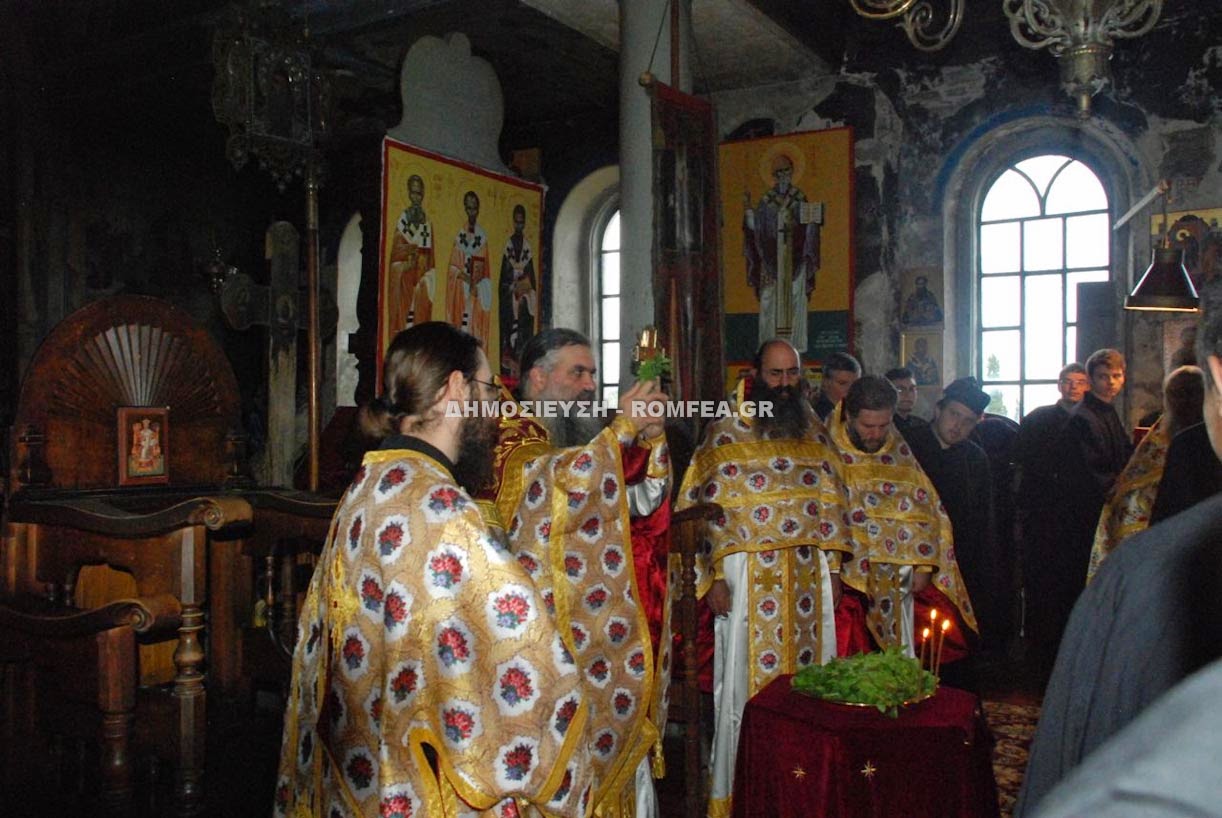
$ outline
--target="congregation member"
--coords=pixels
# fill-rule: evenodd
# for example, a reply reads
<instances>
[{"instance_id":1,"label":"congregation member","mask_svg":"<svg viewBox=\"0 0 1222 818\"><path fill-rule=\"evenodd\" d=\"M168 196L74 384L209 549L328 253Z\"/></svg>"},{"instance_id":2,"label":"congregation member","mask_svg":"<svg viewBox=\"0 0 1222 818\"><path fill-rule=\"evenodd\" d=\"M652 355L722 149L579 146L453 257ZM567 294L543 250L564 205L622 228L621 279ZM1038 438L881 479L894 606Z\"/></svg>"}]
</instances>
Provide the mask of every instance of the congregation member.
<instances>
[{"instance_id":1,"label":"congregation member","mask_svg":"<svg viewBox=\"0 0 1222 818\"><path fill-rule=\"evenodd\" d=\"M1013 461L1020 425L1005 414L991 414L987 408L969 439L983 450L988 460L991 489L993 547L992 584L995 596L988 601L988 621L982 624L982 652L1007 653L1019 619L1019 546L1016 528L1015 486L1016 470Z\"/></svg>"},{"instance_id":2,"label":"congregation member","mask_svg":"<svg viewBox=\"0 0 1222 818\"><path fill-rule=\"evenodd\" d=\"M1060 436L1073 411L1089 390L1090 382L1083 364L1075 362L1065 366L1059 373L1057 387L1061 397L1056 403L1035 408L1022 419L1014 452L1014 461L1018 471L1016 498L1018 537L1021 549L1020 567L1023 591L1023 629L1028 641L1029 655L1041 675L1046 675L1054 659L1059 630L1053 610L1039 602L1046 579L1054 569L1056 553L1061 546L1063 534L1062 518L1056 504L1055 469L1057 463L1071 455L1059 448Z\"/></svg>"},{"instance_id":3,"label":"congregation member","mask_svg":"<svg viewBox=\"0 0 1222 818\"><path fill-rule=\"evenodd\" d=\"M462 810L491 816L498 806L532 805L555 815L584 815L595 783L589 717L595 690L575 668L560 625L541 590L491 535L470 495L488 480L497 430L495 419L449 411L455 406L495 397L490 366L476 338L442 322L427 322L397 334L383 363L385 392L368 407L363 422L382 445L367 455L340 503L302 608L288 699L275 801L276 816L318 815L385 816Z\"/></svg>"},{"instance_id":4,"label":"congregation member","mask_svg":"<svg viewBox=\"0 0 1222 818\"><path fill-rule=\"evenodd\" d=\"M862 375L862 367L856 358L845 352L836 352L829 355L822 365L822 376L813 405L816 416L826 425L834 407L844 399L850 386Z\"/></svg>"},{"instance_id":5,"label":"congregation member","mask_svg":"<svg viewBox=\"0 0 1222 818\"><path fill-rule=\"evenodd\" d=\"M1222 656L1222 496L1214 496L1123 541L1106 560L1075 606L1044 697L1040 719L1015 814L1018 818L1039 815L1045 796L1068 774L1185 677ZM1204 381L1204 420L1214 457L1222 459L1222 309L1207 311L1196 340Z\"/></svg>"},{"instance_id":6,"label":"congregation member","mask_svg":"<svg viewBox=\"0 0 1222 818\"><path fill-rule=\"evenodd\" d=\"M1222 491L1222 461L1212 455L1206 424L1202 421L1187 426L1172 436L1167 450L1164 469L1156 490L1156 496L1150 514L1151 525L1181 512Z\"/></svg>"},{"instance_id":7,"label":"congregation member","mask_svg":"<svg viewBox=\"0 0 1222 818\"><path fill-rule=\"evenodd\" d=\"M1035 611L1047 630L1040 635L1045 658L1054 657L1071 610L1085 583L1095 531L1106 499L1131 452L1128 435L1113 405L1125 382L1125 359L1116 349L1101 349L1091 355L1085 365L1091 388L1071 413L1059 436L1054 461L1052 508L1059 518L1058 537L1049 551L1039 555L1041 560L1035 580L1036 593L1027 600L1028 610Z\"/></svg>"},{"instance_id":8,"label":"congregation member","mask_svg":"<svg viewBox=\"0 0 1222 818\"><path fill-rule=\"evenodd\" d=\"M893 424L898 432L907 439L910 430L929 426L928 421L913 412L918 398L918 391L914 373L907 367L897 367L887 371L884 376L894 387L897 393L897 402L893 419Z\"/></svg>"},{"instance_id":9,"label":"congregation member","mask_svg":"<svg viewBox=\"0 0 1222 818\"><path fill-rule=\"evenodd\" d=\"M1143 438L1119 476L1101 515L1096 529L1087 576L1089 583L1104 559L1127 537L1147 528L1152 522L1152 511L1164 473L1171 440L1183 430L1202 422L1203 387L1202 372L1197 366L1180 366L1166 377L1163 386L1163 412ZM1217 462L1207 446L1207 456Z\"/></svg>"},{"instance_id":10,"label":"congregation member","mask_svg":"<svg viewBox=\"0 0 1222 818\"><path fill-rule=\"evenodd\" d=\"M756 353L751 377L735 415L711 422L684 478L675 508L679 510L705 501L720 504L724 515L709 523L705 535L711 547L707 565L701 565L699 588L715 617L714 692L715 725L712 744L710 816L730 815L739 723L745 702L775 678L830 659L837 653L835 611L841 561L852 553L845 518L845 490L837 469L837 455L804 394L799 354L789 342L775 339L765 342Z\"/></svg>"},{"instance_id":11,"label":"congregation member","mask_svg":"<svg viewBox=\"0 0 1222 818\"><path fill-rule=\"evenodd\" d=\"M913 430L906 437L914 455L935 488L951 521L955 557L969 596L973 601L983 641L997 642L996 632L1003 612L994 609L1001 592L997 582L1000 559L996 552L990 468L987 454L969 438L980 421L990 399L973 377L963 377L947 385L935 408L933 421L925 427Z\"/></svg>"},{"instance_id":12,"label":"congregation member","mask_svg":"<svg viewBox=\"0 0 1222 818\"><path fill-rule=\"evenodd\" d=\"M509 548L541 589L563 632L571 633L577 661L598 689L615 692L617 703L608 695L591 699L589 722L595 749L591 760L596 782L592 805L617 816L656 816L658 812L652 772L664 718L662 707L671 646L665 606L670 475L669 456L660 418L638 428L623 411L610 424L594 410L596 362L588 339L573 330L552 327L524 344L519 389L522 407L531 407L534 416L502 412L491 483L479 496L486 515L503 529ZM619 398L621 407L666 400L653 381L636 384Z\"/></svg>"},{"instance_id":13,"label":"congregation member","mask_svg":"<svg viewBox=\"0 0 1222 818\"><path fill-rule=\"evenodd\" d=\"M868 630L879 647L902 646L910 655L914 654L914 615L932 605L944 614L957 610L960 626L976 631L975 614L954 557L952 526L935 489L905 441L892 427L891 422L897 398L895 390L885 378L867 375L851 385L844 401L834 410L829 435L841 454L841 468L848 494L848 512L854 556L841 565L841 582L864 597ZM947 644L946 661L963 657L965 635L957 632Z\"/></svg>"}]
</instances>

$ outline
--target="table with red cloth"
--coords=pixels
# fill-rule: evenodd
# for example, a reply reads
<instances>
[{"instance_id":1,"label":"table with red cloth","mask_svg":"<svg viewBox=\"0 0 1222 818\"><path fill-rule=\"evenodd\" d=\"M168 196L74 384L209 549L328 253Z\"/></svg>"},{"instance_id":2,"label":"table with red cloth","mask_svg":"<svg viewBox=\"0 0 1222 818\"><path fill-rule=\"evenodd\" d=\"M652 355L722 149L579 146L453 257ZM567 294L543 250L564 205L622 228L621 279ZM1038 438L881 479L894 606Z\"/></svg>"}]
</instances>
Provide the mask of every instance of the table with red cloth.
<instances>
[{"instance_id":1,"label":"table with red cloth","mask_svg":"<svg viewBox=\"0 0 1222 818\"><path fill-rule=\"evenodd\" d=\"M739 818L893 818L994 818L1000 814L991 760L993 740L975 695L945 686L929 699L901 709L894 719L871 708L829 703L790 690L792 676L781 676L746 703L740 734L733 796L733 815Z\"/></svg>"}]
</instances>

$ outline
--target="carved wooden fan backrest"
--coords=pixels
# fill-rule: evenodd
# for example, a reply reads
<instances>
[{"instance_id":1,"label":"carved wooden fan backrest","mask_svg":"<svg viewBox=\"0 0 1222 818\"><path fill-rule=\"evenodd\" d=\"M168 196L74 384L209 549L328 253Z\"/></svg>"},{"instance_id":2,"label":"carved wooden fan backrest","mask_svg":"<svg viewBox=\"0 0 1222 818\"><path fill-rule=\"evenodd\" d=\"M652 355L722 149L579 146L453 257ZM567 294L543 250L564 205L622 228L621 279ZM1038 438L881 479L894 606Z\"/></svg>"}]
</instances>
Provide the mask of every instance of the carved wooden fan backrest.
<instances>
[{"instance_id":1,"label":"carved wooden fan backrest","mask_svg":"<svg viewBox=\"0 0 1222 818\"><path fill-rule=\"evenodd\" d=\"M24 378L14 424L13 487L20 488L23 455L19 438L30 433L43 436L42 457L50 471L49 486L62 489L92 489L118 486L120 465L118 412L121 407L168 407L165 470L171 486L220 485L226 478L226 434L239 431L239 394L231 366L214 339L183 310L152 297L121 295L91 303L61 321L42 342Z\"/></svg>"}]
</instances>

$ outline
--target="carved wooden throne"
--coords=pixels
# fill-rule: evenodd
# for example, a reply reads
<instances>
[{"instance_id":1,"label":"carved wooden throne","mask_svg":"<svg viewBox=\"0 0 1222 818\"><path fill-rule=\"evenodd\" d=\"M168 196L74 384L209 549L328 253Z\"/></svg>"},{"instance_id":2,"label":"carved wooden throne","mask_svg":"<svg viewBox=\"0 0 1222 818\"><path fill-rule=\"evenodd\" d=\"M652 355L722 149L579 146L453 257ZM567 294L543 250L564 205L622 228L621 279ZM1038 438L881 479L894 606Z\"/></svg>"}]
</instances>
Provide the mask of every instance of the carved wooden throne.
<instances>
[{"instance_id":1,"label":"carved wooden throne","mask_svg":"<svg viewBox=\"0 0 1222 818\"><path fill-rule=\"evenodd\" d=\"M254 487L245 472L237 384L226 356L209 334L181 309L155 298L123 295L95 301L66 318L44 339L23 380L11 436L10 485L0 546L0 605L18 608L29 597L41 597L65 608L103 604L109 600L70 587L85 567L106 565L126 576L122 596L146 598L169 593L181 604L180 625L169 644L181 753L175 764L175 792L179 815L199 814L202 809L205 679L209 690L231 692L241 687L245 636L255 593L255 566L278 556L291 561L324 538L333 500ZM120 485L130 442L119 419L123 406L164 410L161 473L136 485ZM141 677L156 663L141 647Z\"/></svg>"},{"instance_id":2,"label":"carved wooden throne","mask_svg":"<svg viewBox=\"0 0 1222 818\"><path fill-rule=\"evenodd\" d=\"M47 489L60 491L109 490L118 487L118 407L170 407L168 486L217 488L240 480L239 393L231 367L215 341L186 312L152 297L121 295L93 302L62 321L45 339L30 364L20 392L14 424L15 443L10 484L18 495L40 494Z\"/></svg>"}]
</instances>

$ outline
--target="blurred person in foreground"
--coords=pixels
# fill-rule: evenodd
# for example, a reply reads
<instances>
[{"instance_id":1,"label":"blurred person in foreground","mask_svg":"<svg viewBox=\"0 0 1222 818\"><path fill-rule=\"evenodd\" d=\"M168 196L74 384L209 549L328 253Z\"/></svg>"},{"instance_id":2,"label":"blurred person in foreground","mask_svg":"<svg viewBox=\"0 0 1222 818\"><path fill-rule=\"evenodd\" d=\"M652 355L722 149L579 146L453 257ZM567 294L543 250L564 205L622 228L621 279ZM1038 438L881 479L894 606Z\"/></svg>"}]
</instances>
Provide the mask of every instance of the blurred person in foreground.
<instances>
[{"instance_id":1,"label":"blurred person in foreground","mask_svg":"<svg viewBox=\"0 0 1222 818\"><path fill-rule=\"evenodd\" d=\"M1120 543L1075 604L1044 698L1040 718L1015 816L1037 815L1048 792L1086 758L1185 677L1222 656L1222 496L1215 496ZM1198 356L1204 375L1204 420L1214 456L1222 459L1222 309L1207 310L1197 340ZM1181 774L1191 776L1193 758L1187 756L1162 767L1166 782ZM1209 786L1196 774L1192 786Z\"/></svg>"}]
</instances>

